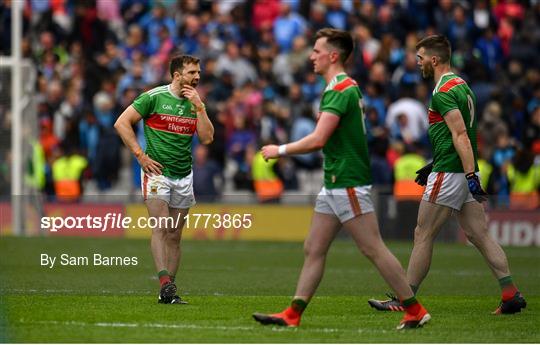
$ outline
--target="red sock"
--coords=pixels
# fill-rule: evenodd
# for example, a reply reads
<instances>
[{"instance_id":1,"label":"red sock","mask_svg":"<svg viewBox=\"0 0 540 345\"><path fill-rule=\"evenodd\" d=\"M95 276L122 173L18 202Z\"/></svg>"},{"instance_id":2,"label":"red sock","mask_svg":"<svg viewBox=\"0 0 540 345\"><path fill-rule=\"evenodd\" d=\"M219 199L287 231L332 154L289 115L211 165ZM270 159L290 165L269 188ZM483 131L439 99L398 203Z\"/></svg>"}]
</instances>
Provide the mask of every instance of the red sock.
<instances>
[{"instance_id":1,"label":"red sock","mask_svg":"<svg viewBox=\"0 0 540 345\"><path fill-rule=\"evenodd\" d=\"M403 305L406 312L413 315L417 315L420 311L421 310L421 306L416 299L415 296L411 297L411 298L404 300L401 301L402 305Z\"/></svg>"},{"instance_id":2,"label":"red sock","mask_svg":"<svg viewBox=\"0 0 540 345\"><path fill-rule=\"evenodd\" d=\"M302 312L300 312L294 309L293 307L289 306L284 312L284 314L288 317L293 318L297 318L301 316Z\"/></svg>"},{"instance_id":3,"label":"red sock","mask_svg":"<svg viewBox=\"0 0 540 345\"><path fill-rule=\"evenodd\" d=\"M502 299L503 301L507 301L513 298L517 291L519 290L517 288L514 284L510 284L502 288Z\"/></svg>"},{"instance_id":4,"label":"red sock","mask_svg":"<svg viewBox=\"0 0 540 345\"><path fill-rule=\"evenodd\" d=\"M404 307L407 313L414 315L416 315L420 312L421 308L421 305L417 302L409 306L405 307Z\"/></svg>"},{"instance_id":5,"label":"red sock","mask_svg":"<svg viewBox=\"0 0 540 345\"><path fill-rule=\"evenodd\" d=\"M168 275L163 275L159 277L160 285L161 286L165 285L166 284L171 282L170 276Z\"/></svg>"}]
</instances>

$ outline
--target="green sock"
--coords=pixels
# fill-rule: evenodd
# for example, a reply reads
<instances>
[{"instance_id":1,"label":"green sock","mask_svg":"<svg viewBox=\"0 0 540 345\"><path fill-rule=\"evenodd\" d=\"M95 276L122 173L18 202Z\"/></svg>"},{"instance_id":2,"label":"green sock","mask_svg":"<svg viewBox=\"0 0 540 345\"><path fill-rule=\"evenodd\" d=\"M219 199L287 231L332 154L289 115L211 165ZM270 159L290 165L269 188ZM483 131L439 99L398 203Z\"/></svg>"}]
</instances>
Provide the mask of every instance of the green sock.
<instances>
[{"instance_id":1,"label":"green sock","mask_svg":"<svg viewBox=\"0 0 540 345\"><path fill-rule=\"evenodd\" d=\"M301 299L294 299L291 303L291 305L292 309L301 314L305 309L306 308L308 303L305 301Z\"/></svg>"},{"instance_id":2,"label":"green sock","mask_svg":"<svg viewBox=\"0 0 540 345\"><path fill-rule=\"evenodd\" d=\"M402 301L403 306L406 307L410 306L416 303L417 303L416 297L414 296L410 298Z\"/></svg>"},{"instance_id":3,"label":"green sock","mask_svg":"<svg viewBox=\"0 0 540 345\"><path fill-rule=\"evenodd\" d=\"M167 270L161 270L163 271L159 271L158 274L158 278L160 278L164 276L170 276Z\"/></svg>"},{"instance_id":4,"label":"green sock","mask_svg":"<svg viewBox=\"0 0 540 345\"><path fill-rule=\"evenodd\" d=\"M414 294L415 295L416 295L419 288L419 286L411 285L410 286Z\"/></svg>"},{"instance_id":5,"label":"green sock","mask_svg":"<svg viewBox=\"0 0 540 345\"><path fill-rule=\"evenodd\" d=\"M498 281L500 285L501 289L502 289L508 286L513 284L513 281L511 276L508 276L498 279Z\"/></svg>"}]
</instances>

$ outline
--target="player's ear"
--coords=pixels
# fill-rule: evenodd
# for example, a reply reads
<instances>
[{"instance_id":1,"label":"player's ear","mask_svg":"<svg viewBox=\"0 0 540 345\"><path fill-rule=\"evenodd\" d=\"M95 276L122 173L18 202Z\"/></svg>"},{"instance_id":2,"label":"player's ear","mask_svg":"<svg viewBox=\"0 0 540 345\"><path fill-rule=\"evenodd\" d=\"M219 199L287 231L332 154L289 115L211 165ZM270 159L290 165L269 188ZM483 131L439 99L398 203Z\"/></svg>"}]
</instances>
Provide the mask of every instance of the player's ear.
<instances>
[{"instance_id":1,"label":"player's ear","mask_svg":"<svg viewBox=\"0 0 540 345\"><path fill-rule=\"evenodd\" d=\"M331 55L331 61L334 63L338 61L339 59L339 53L335 51L332 51L330 57Z\"/></svg>"}]
</instances>

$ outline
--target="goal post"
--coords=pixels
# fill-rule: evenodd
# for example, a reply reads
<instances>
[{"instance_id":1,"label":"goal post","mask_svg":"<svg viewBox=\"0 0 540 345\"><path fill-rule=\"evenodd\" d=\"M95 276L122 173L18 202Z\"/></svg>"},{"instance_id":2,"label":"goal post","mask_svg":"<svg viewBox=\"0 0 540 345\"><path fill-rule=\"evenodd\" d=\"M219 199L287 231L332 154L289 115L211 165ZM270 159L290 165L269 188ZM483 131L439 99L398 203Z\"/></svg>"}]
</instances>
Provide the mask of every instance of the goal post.
<instances>
[{"instance_id":1,"label":"goal post","mask_svg":"<svg viewBox=\"0 0 540 345\"><path fill-rule=\"evenodd\" d=\"M39 191L37 191L30 175L29 168L32 164L35 145L39 140L37 105L35 97L36 69L31 59L22 59L21 52L22 28L22 1L12 1L12 11L11 56L0 56L0 117L2 129L9 136L10 140L3 139L0 145L0 156L9 169L4 169L3 173L9 185L10 192L0 191L3 200L9 199L11 215L2 213L5 218L0 226L10 223L8 231L14 235L24 235L29 228L37 231L36 216L42 212L43 206Z\"/></svg>"}]
</instances>

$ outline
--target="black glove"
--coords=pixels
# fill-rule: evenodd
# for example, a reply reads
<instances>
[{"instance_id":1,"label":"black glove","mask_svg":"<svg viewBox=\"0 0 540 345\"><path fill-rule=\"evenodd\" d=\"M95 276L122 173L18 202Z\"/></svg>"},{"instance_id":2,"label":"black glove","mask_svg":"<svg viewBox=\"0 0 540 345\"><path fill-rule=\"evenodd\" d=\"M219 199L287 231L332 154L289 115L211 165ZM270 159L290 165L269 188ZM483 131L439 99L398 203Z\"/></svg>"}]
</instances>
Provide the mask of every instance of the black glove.
<instances>
[{"instance_id":1,"label":"black glove","mask_svg":"<svg viewBox=\"0 0 540 345\"><path fill-rule=\"evenodd\" d=\"M415 180L415 182L421 186L425 186L427 183L428 177L431 172L432 172L433 166L433 161L422 168L416 171L417 176Z\"/></svg>"},{"instance_id":2,"label":"black glove","mask_svg":"<svg viewBox=\"0 0 540 345\"><path fill-rule=\"evenodd\" d=\"M478 202L482 202L487 200L487 193L483 190L479 179L477 175L473 172L466 174L466 178L468 183L468 187L472 195Z\"/></svg>"}]
</instances>

